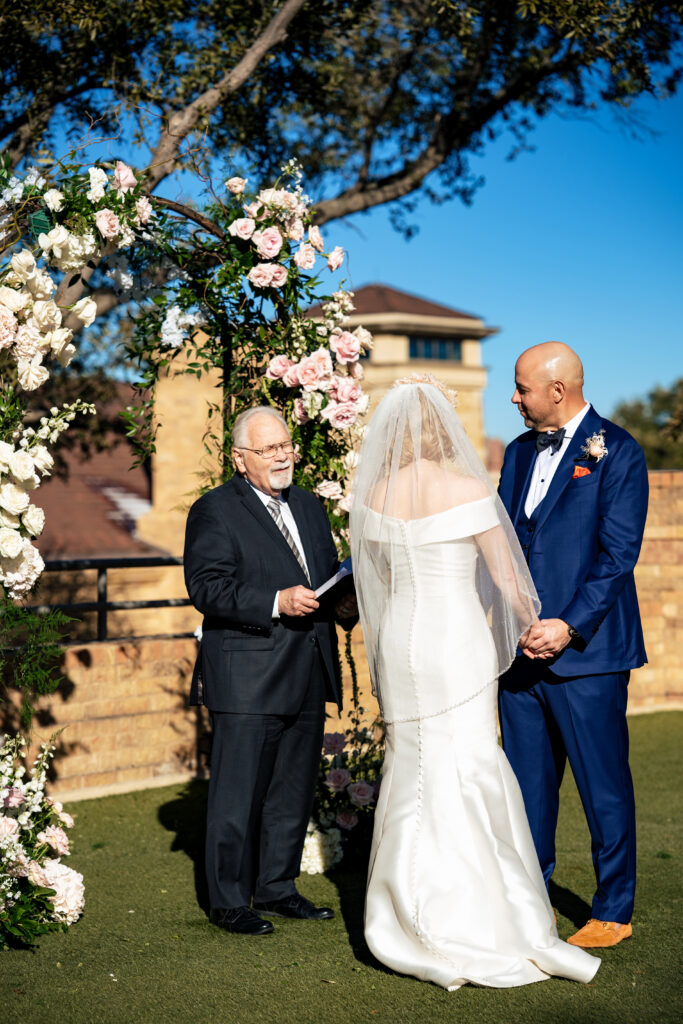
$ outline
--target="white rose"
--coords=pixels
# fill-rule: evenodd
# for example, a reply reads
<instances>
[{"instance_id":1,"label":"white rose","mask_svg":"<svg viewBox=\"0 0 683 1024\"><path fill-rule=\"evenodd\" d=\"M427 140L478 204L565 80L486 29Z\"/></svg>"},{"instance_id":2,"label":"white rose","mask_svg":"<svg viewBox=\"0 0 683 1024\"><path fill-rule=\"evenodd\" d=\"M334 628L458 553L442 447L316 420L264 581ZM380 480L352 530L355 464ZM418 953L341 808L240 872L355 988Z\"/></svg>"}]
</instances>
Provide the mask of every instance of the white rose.
<instances>
[{"instance_id":1,"label":"white rose","mask_svg":"<svg viewBox=\"0 0 683 1024\"><path fill-rule=\"evenodd\" d=\"M84 892L83 875L54 859L47 859L44 864L44 872L48 880L48 887L55 889L55 895L49 898L54 908L56 919L70 924L76 921L83 911L84 905Z\"/></svg>"},{"instance_id":2,"label":"white rose","mask_svg":"<svg viewBox=\"0 0 683 1024\"><path fill-rule=\"evenodd\" d=\"M65 368L69 365L76 353L76 349L74 345L70 344L66 344L56 353L58 361L63 368Z\"/></svg>"},{"instance_id":3,"label":"white rose","mask_svg":"<svg viewBox=\"0 0 683 1024\"><path fill-rule=\"evenodd\" d=\"M44 475L49 475L54 465L54 459L46 447L42 445L39 445L31 450L31 455L36 468Z\"/></svg>"},{"instance_id":4,"label":"white rose","mask_svg":"<svg viewBox=\"0 0 683 1024\"><path fill-rule=\"evenodd\" d=\"M47 235L39 234L39 244L46 252L52 250L53 254L58 258L68 247L70 238L70 233L64 226L58 225L50 231Z\"/></svg>"},{"instance_id":5,"label":"white rose","mask_svg":"<svg viewBox=\"0 0 683 1024\"><path fill-rule=\"evenodd\" d=\"M0 472L8 472L9 460L14 452L13 446L7 442L0 441Z\"/></svg>"},{"instance_id":6,"label":"white rose","mask_svg":"<svg viewBox=\"0 0 683 1024\"><path fill-rule=\"evenodd\" d=\"M18 515L15 515L0 507L0 526L7 527L11 529L15 529L19 527L20 523L20 519Z\"/></svg>"},{"instance_id":7,"label":"white rose","mask_svg":"<svg viewBox=\"0 0 683 1024\"><path fill-rule=\"evenodd\" d=\"M0 286L0 303L15 314L24 309L31 304L32 298L29 292L22 290L19 291L6 286Z\"/></svg>"},{"instance_id":8,"label":"white rose","mask_svg":"<svg viewBox=\"0 0 683 1024\"><path fill-rule=\"evenodd\" d=\"M49 344L46 338L31 319L25 324L21 325L17 333L15 347L17 359L26 360L31 360L38 353L42 352L44 346Z\"/></svg>"},{"instance_id":9,"label":"white rose","mask_svg":"<svg viewBox=\"0 0 683 1024\"><path fill-rule=\"evenodd\" d=\"M72 313L87 327L93 323L97 314L97 307L95 302L92 298L86 297L77 302L72 308Z\"/></svg>"},{"instance_id":10,"label":"white rose","mask_svg":"<svg viewBox=\"0 0 683 1024\"><path fill-rule=\"evenodd\" d=\"M55 284L49 274L39 271L25 283L34 298L35 299L49 299L55 289Z\"/></svg>"},{"instance_id":11,"label":"white rose","mask_svg":"<svg viewBox=\"0 0 683 1024\"><path fill-rule=\"evenodd\" d=\"M43 509L37 506L30 504L28 508L22 517L22 523L27 530L33 537L37 537L42 533L45 522L45 514ZM0 530L0 538L2 535L2 530ZM0 539L0 549L2 543Z\"/></svg>"},{"instance_id":12,"label":"white rose","mask_svg":"<svg viewBox=\"0 0 683 1024\"><path fill-rule=\"evenodd\" d=\"M46 368L42 365L42 358L39 352L29 360L20 359L17 363L18 379L21 388L26 391L31 391L36 390L49 379L49 373Z\"/></svg>"},{"instance_id":13,"label":"white rose","mask_svg":"<svg viewBox=\"0 0 683 1024\"><path fill-rule=\"evenodd\" d=\"M44 563L38 551L27 538L23 538L21 555L19 559L11 560L4 560L0 566L0 577L10 597L14 600L18 600L31 590L44 568ZM17 818L20 824L25 824L28 820L29 814L26 812Z\"/></svg>"},{"instance_id":14,"label":"white rose","mask_svg":"<svg viewBox=\"0 0 683 1024\"><path fill-rule=\"evenodd\" d=\"M0 485L0 506L13 515L21 515L28 509L29 503L29 497L25 490L19 487L14 482L6 482Z\"/></svg>"},{"instance_id":15,"label":"white rose","mask_svg":"<svg viewBox=\"0 0 683 1024\"><path fill-rule=\"evenodd\" d=\"M234 195L238 195L243 192L248 179L235 176L228 179L225 183L226 188Z\"/></svg>"},{"instance_id":16,"label":"white rose","mask_svg":"<svg viewBox=\"0 0 683 1024\"><path fill-rule=\"evenodd\" d=\"M2 526L0 529L0 557L14 559L18 557L22 551L22 538L16 530Z\"/></svg>"},{"instance_id":17,"label":"white rose","mask_svg":"<svg viewBox=\"0 0 683 1024\"><path fill-rule=\"evenodd\" d=\"M33 304L32 316L38 328L43 332L48 332L56 329L61 326L62 318L59 308L52 300L38 300Z\"/></svg>"},{"instance_id":18,"label":"white rose","mask_svg":"<svg viewBox=\"0 0 683 1024\"><path fill-rule=\"evenodd\" d=\"M49 209L54 212L59 212L62 208L64 197L62 192L57 189L53 188L46 190L42 198Z\"/></svg>"},{"instance_id":19,"label":"white rose","mask_svg":"<svg viewBox=\"0 0 683 1024\"><path fill-rule=\"evenodd\" d=\"M33 459L25 450L18 450L10 456L8 465L11 475L20 483L33 477L35 470Z\"/></svg>"},{"instance_id":20,"label":"white rose","mask_svg":"<svg viewBox=\"0 0 683 1024\"><path fill-rule=\"evenodd\" d=\"M11 266L18 279L25 282L35 274L37 269L34 257L29 249L24 249L19 252L14 254L10 260Z\"/></svg>"}]
</instances>

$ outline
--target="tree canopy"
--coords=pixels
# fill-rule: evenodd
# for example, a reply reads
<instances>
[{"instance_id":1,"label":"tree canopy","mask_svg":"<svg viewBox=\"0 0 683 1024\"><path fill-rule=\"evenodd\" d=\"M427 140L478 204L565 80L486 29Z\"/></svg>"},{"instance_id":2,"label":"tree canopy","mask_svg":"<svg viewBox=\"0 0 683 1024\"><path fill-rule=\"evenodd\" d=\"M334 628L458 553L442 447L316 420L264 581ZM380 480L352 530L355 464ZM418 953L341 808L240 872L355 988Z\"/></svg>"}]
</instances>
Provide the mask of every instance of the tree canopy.
<instances>
[{"instance_id":1,"label":"tree canopy","mask_svg":"<svg viewBox=\"0 0 683 1024\"><path fill-rule=\"evenodd\" d=\"M642 94L670 94L679 81L683 3L655 0L295 0L230 3L215 0L38 0L27 8L9 4L0 21L3 43L0 58L4 102L0 120L0 143L12 165L54 148L65 129L77 141L91 124L94 135L118 137L123 151L134 141L148 147L148 187L155 191L175 168L190 167L203 174L217 162L242 174L257 169L262 181L293 156L303 166L306 184L316 199L318 224L389 202L396 226L405 226L411 198L421 189L437 202L457 195L469 201L476 185L467 160L501 132L511 133L513 148L523 147L536 120L561 107L583 111L603 102L624 109Z\"/></svg>"},{"instance_id":2,"label":"tree canopy","mask_svg":"<svg viewBox=\"0 0 683 1024\"><path fill-rule=\"evenodd\" d=\"M655 387L645 398L621 402L615 409L612 417L614 421L629 431L644 449L649 469L683 469L683 377L677 380L669 387Z\"/></svg>"}]
</instances>

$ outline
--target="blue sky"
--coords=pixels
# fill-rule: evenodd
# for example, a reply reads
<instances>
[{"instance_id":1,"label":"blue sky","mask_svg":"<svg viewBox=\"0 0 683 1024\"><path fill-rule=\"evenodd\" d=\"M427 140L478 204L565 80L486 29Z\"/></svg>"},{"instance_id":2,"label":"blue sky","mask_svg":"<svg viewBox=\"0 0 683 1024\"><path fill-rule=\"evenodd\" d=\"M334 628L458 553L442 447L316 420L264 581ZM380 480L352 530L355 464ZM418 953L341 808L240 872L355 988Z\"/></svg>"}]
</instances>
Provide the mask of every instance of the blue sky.
<instances>
[{"instance_id":1,"label":"blue sky","mask_svg":"<svg viewBox=\"0 0 683 1024\"><path fill-rule=\"evenodd\" d=\"M565 341L584 359L587 398L607 417L620 400L645 395L653 386L670 384L683 373L683 96L638 104L640 119L659 134L634 138L604 109L589 120L549 118L530 137L536 151L507 162L510 140L499 141L472 165L486 180L468 209L458 199L436 208L424 200L409 221L420 225L420 233L408 243L392 229L385 209L326 226L326 243L343 245L349 252L347 271L352 287L379 281L476 314L502 330L483 343L483 358L489 372L485 401L486 433L510 441L524 426L510 401L515 358L527 346L550 339Z\"/></svg>"}]
</instances>

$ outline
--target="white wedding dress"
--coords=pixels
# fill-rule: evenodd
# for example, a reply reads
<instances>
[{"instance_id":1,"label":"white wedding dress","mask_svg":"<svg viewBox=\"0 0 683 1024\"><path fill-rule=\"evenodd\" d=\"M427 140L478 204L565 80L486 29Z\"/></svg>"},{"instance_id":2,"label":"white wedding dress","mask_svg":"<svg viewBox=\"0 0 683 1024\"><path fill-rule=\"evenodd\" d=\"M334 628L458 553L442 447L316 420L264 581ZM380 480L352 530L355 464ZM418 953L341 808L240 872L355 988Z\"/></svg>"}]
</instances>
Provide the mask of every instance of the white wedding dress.
<instances>
[{"instance_id":1,"label":"white wedding dress","mask_svg":"<svg viewBox=\"0 0 683 1024\"><path fill-rule=\"evenodd\" d=\"M373 673L387 726L385 767L376 812L367 894L364 935L374 956L392 969L454 990L467 982L482 986L511 987L544 980L554 974L587 983L596 974L600 960L560 940L533 844L518 783L496 738L496 678L498 667L496 648L475 581L479 549L474 536L501 524L493 497L486 497L416 519L405 520L363 509L363 543L379 566L384 552L390 593L373 627Z\"/></svg>"}]
</instances>

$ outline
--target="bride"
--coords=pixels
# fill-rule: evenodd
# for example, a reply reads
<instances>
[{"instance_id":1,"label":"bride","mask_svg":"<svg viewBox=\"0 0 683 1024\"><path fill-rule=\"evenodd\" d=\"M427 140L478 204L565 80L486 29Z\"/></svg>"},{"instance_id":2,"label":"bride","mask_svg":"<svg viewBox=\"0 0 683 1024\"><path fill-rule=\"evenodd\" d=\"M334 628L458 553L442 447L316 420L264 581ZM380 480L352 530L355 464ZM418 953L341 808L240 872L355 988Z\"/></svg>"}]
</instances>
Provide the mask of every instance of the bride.
<instances>
[{"instance_id":1,"label":"bride","mask_svg":"<svg viewBox=\"0 0 683 1024\"><path fill-rule=\"evenodd\" d=\"M466 983L497 987L517 986L559 975L588 983L601 961L560 940L531 837L519 786L496 737L496 681L513 659L517 642L536 619L540 604L510 522L446 395L433 377L401 380L381 401L365 434L355 479L351 524L351 545L357 595L371 675L386 727L385 767L376 812L366 900L365 936L372 953L388 967L453 990Z\"/></svg>"}]
</instances>

